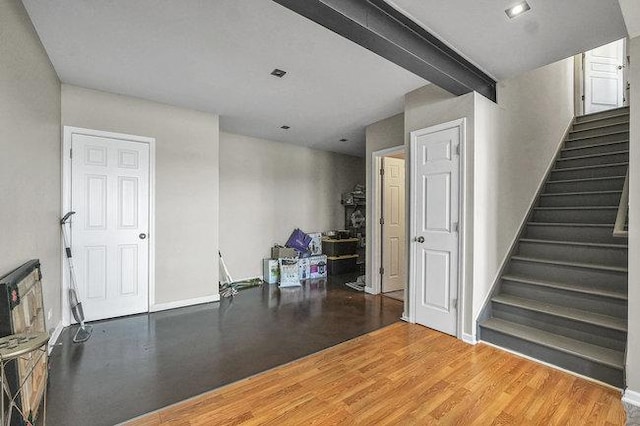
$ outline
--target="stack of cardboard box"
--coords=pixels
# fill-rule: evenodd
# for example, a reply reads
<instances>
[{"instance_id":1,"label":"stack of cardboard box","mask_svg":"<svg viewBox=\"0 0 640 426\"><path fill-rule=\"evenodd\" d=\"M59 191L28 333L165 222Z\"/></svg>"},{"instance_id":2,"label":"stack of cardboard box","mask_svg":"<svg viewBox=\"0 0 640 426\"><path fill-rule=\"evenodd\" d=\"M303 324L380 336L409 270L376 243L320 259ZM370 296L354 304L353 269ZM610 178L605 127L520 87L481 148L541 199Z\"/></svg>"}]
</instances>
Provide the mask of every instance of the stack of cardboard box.
<instances>
[{"instance_id":1,"label":"stack of cardboard box","mask_svg":"<svg viewBox=\"0 0 640 426\"><path fill-rule=\"evenodd\" d=\"M263 260L263 278L266 283L271 284L280 284L280 286L300 285L300 282L309 279L327 278L327 257L322 254L322 233L310 233L311 241L306 252L299 252L294 249L280 246L274 246L271 251L271 258ZM297 269L297 280L293 277L291 268L295 259ZM288 260L283 262L284 258Z\"/></svg>"}]
</instances>

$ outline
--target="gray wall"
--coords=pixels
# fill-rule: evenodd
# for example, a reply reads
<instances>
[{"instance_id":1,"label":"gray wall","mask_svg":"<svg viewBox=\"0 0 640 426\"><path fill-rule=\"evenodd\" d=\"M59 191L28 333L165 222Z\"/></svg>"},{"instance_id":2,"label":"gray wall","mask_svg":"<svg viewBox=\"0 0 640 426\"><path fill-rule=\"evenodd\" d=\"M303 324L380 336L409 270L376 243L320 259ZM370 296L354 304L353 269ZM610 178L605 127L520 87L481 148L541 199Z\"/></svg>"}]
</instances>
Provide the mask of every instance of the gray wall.
<instances>
[{"instance_id":1,"label":"gray wall","mask_svg":"<svg viewBox=\"0 0 640 426\"><path fill-rule=\"evenodd\" d=\"M372 177L371 169L373 164L372 157L373 152L392 147L404 145L404 113L396 115L369 125L366 129L366 154L364 160L366 164L366 197L367 201L366 224L366 233L367 237L366 252L366 281L367 287L372 288L372 279L373 273L372 268L373 262L372 243L373 221L374 215L373 194L374 184Z\"/></svg>"},{"instance_id":2,"label":"gray wall","mask_svg":"<svg viewBox=\"0 0 640 426\"><path fill-rule=\"evenodd\" d=\"M64 84L62 88L62 125L152 137L156 139L156 286L155 303L159 304L202 297L210 297L218 294L218 165L219 131L218 116L124 96L91 90Z\"/></svg>"},{"instance_id":3,"label":"gray wall","mask_svg":"<svg viewBox=\"0 0 640 426\"><path fill-rule=\"evenodd\" d=\"M630 49L631 63L629 79L631 88L630 95L630 159L629 174L630 178L629 215L629 249L628 256L629 260L628 291L628 339L626 376L628 389L640 393L640 264L634 261L640 258L640 36L630 40Z\"/></svg>"},{"instance_id":4,"label":"gray wall","mask_svg":"<svg viewBox=\"0 0 640 426\"><path fill-rule=\"evenodd\" d=\"M61 250L59 221L60 209L60 83L20 0L1 0L0 6L0 151L2 160L0 168L0 199L2 203L0 210L0 276L33 258L39 258L42 264L45 311L53 315L47 322L47 328L54 328L61 320Z\"/></svg>"},{"instance_id":5,"label":"gray wall","mask_svg":"<svg viewBox=\"0 0 640 426\"><path fill-rule=\"evenodd\" d=\"M221 132L220 137L220 248L233 280L262 276L262 259L270 257L270 248L275 243L284 244L294 228L298 227L307 232L317 232L344 227L344 209L340 203L341 193L351 191L355 185L364 183L364 159L356 157L311 149L299 146Z\"/></svg>"},{"instance_id":6,"label":"gray wall","mask_svg":"<svg viewBox=\"0 0 640 426\"><path fill-rule=\"evenodd\" d=\"M500 82L498 86L498 105L479 95L476 98L475 142L474 219L474 269L473 318L477 317L489 292L546 173L573 118L574 112L574 70L573 57Z\"/></svg>"}]
</instances>

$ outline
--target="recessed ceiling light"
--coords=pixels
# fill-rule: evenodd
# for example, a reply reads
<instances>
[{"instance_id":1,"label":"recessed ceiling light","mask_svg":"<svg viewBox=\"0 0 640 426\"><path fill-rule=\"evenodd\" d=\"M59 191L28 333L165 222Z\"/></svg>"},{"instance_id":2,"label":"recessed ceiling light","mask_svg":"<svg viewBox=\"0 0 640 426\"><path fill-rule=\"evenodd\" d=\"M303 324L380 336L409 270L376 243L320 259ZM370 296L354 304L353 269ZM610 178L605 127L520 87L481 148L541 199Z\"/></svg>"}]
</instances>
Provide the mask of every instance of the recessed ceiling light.
<instances>
[{"instance_id":1,"label":"recessed ceiling light","mask_svg":"<svg viewBox=\"0 0 640 426\"><path fill-rule=\"evenodd\" d=\"M530 10L531 8L527 2L523 1L505 10L505 12L509 18L513 19L514 18Z\"/></svg>"},{"instance_id":2,"label":"recessed ceiling light","mask_svg":"<svg viewBox=\"0 0 640 426\"><path fill-rule=\"evenodd\" d=\"M290 126L286 125L282 125L284 126L281 126L281 129L287 130L290 129Z\"/></svg>"},{"instance_id":3,"label":"recessed ceiling light","mask_svg":"<svg viewBox=\"0 0 640 426\"><path fill-rule=\"evenodd\" d=\"M345 138L343 138L339 140L341 141L339 142L346 142L349 140Z\"/></svg>"},{"instance_id":4,"label":"recessed ceiling light","mask_svg":"<svg viewBox=\"0 0 640 426\"><path fill-rule=\"evenodd\" d=\"M271 75L281 78L286 74L286 71L279 69L275 68L271 73Z\"/></svg>"}]
</instances>

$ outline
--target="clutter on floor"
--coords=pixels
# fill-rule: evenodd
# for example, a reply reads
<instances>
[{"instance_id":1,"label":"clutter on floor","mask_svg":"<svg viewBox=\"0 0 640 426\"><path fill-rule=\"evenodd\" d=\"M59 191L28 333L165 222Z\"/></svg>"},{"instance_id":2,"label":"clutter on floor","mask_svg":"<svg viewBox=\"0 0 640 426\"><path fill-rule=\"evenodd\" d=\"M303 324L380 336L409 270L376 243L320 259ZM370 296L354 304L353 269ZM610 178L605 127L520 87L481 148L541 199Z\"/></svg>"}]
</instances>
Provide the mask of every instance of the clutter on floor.
<instances>
[{"instance_id":1,"label":"clutter on floor","mask_svg":"<svg viewBox=\"0 0 640 426\"><path fill-rule=\"evenodd\" d=\"M344 213L345 229L349 234L348 238L358 238L358 246L356 252L358 256L356 260L357 267L360 273L364 273L364 265L366 241L366 195L364 185L355 185L353 191L342 194L342 198L341 202L344 207Z\"/></svg>"},{"instance_id":2,"label":"clutter on floor","mask_svg":"<svg viewBox=\"0 0 640 426\"><path fill-rule=\"evenodd\" d=\"M366 285L366 279L365 275L360 275L355 282L346 282L345 284L346 286L358 291L364 291L364 289Z\"/></svg>"},{"instance_id":3,"label":"clutter on floor","mask_svg":"<svg viewBox=\"0 0 640 426\"><path fill-rule=\"evenodd\" d=\"M245 289L262 285L263 281L259 278L255 278L238 281L233 281L222 256L221 252L219 250L219 272L220 276L219 285L219 292L222 297L232 297L238 294L239 291Z\"/></svg>"},{"instance_id":4,"label":"clutter on floor","mask_svg":"<svg viewBox=\"0 0 640 426\"><path fill-rule=\"evenodd\" d=\"M300 286L303 281L323 278L348 273L357 272L364 273L365 243L366 237L365 228L366 198L364 185L356 185L351 192L343 193L341 202L345 209L345 229L306 233L298 228L294 229L284 245L274 245L271 249L271 257L263 260L263 279L266 284L278 284L282 287ZM297 267L297 276L293 273L295 263Z\"/></svg>"}]
</instances>

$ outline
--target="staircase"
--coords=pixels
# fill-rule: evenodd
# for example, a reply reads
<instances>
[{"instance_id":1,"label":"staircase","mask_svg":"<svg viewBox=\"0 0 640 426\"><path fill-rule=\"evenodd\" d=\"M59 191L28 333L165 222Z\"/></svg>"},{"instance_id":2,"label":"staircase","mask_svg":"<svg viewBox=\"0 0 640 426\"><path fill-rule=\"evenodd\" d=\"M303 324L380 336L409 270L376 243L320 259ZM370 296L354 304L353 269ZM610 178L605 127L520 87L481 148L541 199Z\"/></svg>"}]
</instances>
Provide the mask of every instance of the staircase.
<instances>
[{"instance_id":1,"label":"staircase","mask_svg":"<svg viewBox=\"0 0 640 426\"><path fill-rule=\"evenodd\" d=\"M613 230L628 167L629 141L629 108L620 108L576 118L551 171L504 268L498 283L480 318L479 329L481 340L506 348L577 373L620 387L624 385L624 364L627 330L627 238L613 237Z\"/></svg>"}]
</instances>

